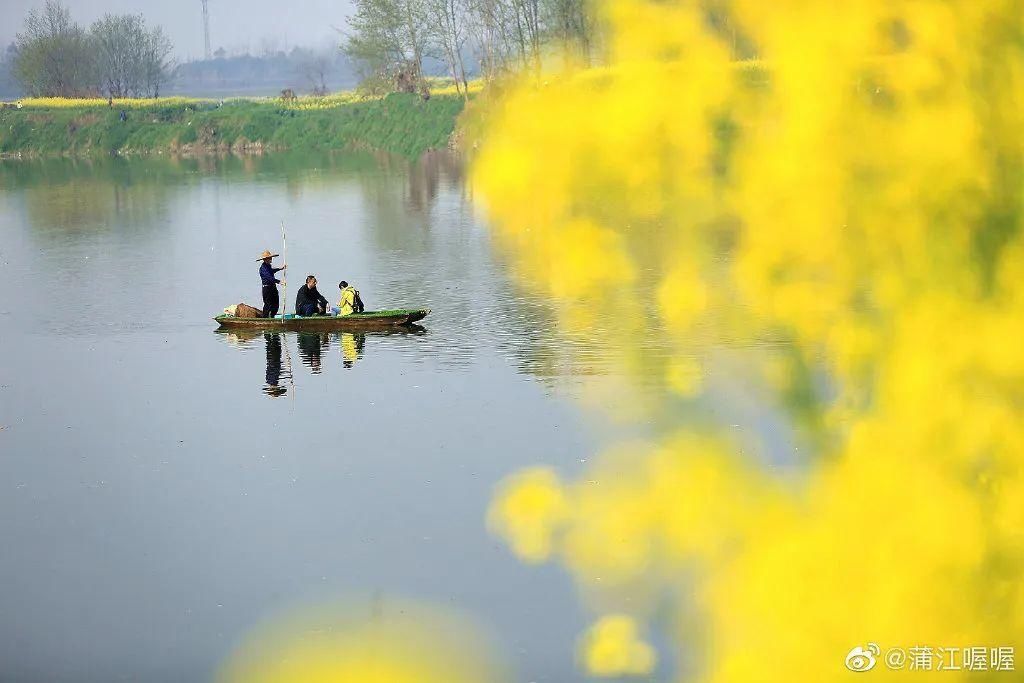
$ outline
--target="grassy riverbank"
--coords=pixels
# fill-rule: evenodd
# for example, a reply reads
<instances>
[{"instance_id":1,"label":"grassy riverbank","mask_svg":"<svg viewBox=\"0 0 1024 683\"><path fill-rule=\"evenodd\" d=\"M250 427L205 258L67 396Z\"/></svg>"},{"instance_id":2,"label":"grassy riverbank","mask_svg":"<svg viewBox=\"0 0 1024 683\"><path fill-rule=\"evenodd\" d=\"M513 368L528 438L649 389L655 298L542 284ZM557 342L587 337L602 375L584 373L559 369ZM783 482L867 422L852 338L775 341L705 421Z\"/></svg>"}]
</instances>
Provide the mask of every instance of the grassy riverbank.
<instances>
[{"instance_id":1,"label":"grassy riverbank","mask_svg":"<svg viewBox=\"0 0 1024 683\"><path fill-rule=\"evenodd\" d=\"M182 98L115 101L111 108L104 100L26 100L0 108L0 155L44 156L164 153L191 154L211 152L278 150L314 150L356 148L374 149L415 157L427 150L446 146L465 101L454 93L441 92L426 100L411 94L393 94L377 99L359 99L347 93L319 98L302 98L290 103L269 99L236 99L223 102Z\"/></svg>"}]
</instances>

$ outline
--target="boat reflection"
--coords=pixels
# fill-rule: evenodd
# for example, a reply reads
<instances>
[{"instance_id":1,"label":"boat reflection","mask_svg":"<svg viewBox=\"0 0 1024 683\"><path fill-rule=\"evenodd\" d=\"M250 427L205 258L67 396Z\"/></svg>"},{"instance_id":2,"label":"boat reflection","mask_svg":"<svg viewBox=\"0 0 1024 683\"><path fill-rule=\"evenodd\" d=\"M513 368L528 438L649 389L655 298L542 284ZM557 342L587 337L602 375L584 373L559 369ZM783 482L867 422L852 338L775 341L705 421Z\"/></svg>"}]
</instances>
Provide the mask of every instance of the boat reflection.
<instances>
[{"instance_id":1,"label":"boat reflection","mask_svg":"<svg viewBox=\"0 0 1024 683\"><path fill-rule=\"evenodd\" d=\"M229 346L243 351L255 349L261 336L265 347L265 382L260 391L273 398L286 395L290 388L294 389L291 356L289 352L289 336L295 336L300 362L308 368L313 376L322 374L332 345L336 345L340 352L342 368L351 369L364 355L368 337L384 337L394 335L418 335L427 332L423 326L410 325L381 331L337 332L272 332L256 330L219 330L215 331Z\"/></svg>"}]
</instances>

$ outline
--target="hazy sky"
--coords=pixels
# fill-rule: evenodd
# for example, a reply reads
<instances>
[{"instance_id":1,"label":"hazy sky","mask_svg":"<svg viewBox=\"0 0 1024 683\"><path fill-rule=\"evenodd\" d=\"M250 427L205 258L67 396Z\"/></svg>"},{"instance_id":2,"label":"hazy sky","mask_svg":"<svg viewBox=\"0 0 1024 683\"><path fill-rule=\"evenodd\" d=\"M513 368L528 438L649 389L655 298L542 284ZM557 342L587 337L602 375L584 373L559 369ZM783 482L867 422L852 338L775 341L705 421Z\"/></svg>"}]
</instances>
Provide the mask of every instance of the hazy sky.
<instances>
[{"instance_id":1,"label":"hazy sky","mask_svg":"<svg viewBox=\"0 0 1024 683\"><path fill-rule=\"evenodd\" d=\"M331 25L344 28L346 16L351 12L349 0L209 0L211 50L222 46L228 51L249 49L257 54L266 40L280 49L296 45L313 46L340 42ZM64 0L76 21L85 26L106 13L142 13L149 24L160 24L174 43L176 57L180 60L203 57L202 13L200 0ZM26 13L33 7L41 7L46 0L0 0L0 40L5 47L21 28Z\"/></svg>"}]
</instances>

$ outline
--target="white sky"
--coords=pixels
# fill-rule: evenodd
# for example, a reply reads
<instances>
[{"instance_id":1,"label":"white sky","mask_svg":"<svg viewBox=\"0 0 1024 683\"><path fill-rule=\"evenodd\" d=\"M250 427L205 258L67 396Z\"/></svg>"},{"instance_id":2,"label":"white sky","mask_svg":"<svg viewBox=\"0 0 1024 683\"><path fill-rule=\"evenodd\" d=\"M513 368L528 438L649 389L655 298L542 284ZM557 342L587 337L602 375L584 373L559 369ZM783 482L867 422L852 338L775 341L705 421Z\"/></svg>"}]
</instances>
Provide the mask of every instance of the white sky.
<instances>
[{"instance_id":1,"label":"white sky","mask_svg":"<svg viewBox=\"0 0 1024 683\"><path fill-rule=\"evenodd\" d=\"M340 43L340 37L331 27L345 28L345 17L351 12L349 0L209 0L211 50L223 47L230 52L248 49L257 54L265 41L275 42L278 49L290 48L295 45L316 46ZM161 25L174 44L176 59L201 58L203 53L202 12L200 0L63 0L78 23L88 25L106 13L142 13L149 25ZM45 0L0 0L0 44L5 49L22 26L25 14L33 7L41 7Z\"/></svg>"}]
</instances>

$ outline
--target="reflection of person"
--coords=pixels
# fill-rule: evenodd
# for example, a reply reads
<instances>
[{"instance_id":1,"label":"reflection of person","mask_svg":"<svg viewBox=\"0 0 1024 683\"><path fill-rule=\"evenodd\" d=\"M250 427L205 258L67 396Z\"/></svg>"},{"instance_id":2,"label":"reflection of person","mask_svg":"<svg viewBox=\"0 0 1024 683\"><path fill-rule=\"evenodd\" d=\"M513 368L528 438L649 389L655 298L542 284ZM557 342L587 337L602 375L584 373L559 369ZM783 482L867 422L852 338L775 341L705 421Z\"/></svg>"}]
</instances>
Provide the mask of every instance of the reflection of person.
<instances>
[{"instance_id":1,"label":"reflection of person","mask_svg":"<svg viewBox=\"0 0 1024 683\"><path fill-rule=\"evenodd\" d=\"M365 344L365 334L361 333L350 333L346 332L340 334L340 343L344 367L349 368L353 367L355 361L361 357Z\"/></svg>"},{"instance_id":2,"label":"reflection of person","mask_svg":"<svg viewBox=\"0 0 1024 683\"><path fill-rule=\"evenodd\" d=\"M261 256L262 265L260 267L259 271L262 283L262 292L264 304L263 311L263 317L275 317L279 308L279 298L276 285L281 282L275 278L275 274L286 269L286 264L279 268L273 268L271 261L278 254L272 254L266 249Z\"/></svg>"},{"instance_id":3,"label":"reflection of person","mask_svg":"<svg viewBox=\"0 0 1024 683\"><path fill-rule=\"evenodd\" d=\"M326 334L306 333L298 333L298 343L300 356L305 364L309 366L314 374L319 374L322 369L322 351L329 347L329 336Z\"/></svg>"},{"instance_id":4,"label":"reflection of person","mask_svg":"<svg viewBox=\"0 0 1024 683\"><path fill-rule=\"evenodd\" d=\"M317 281L313 274L306 277L306 284L302 287L300 287L296 297L295 308L296 313L301 316L310 316L318 314L322 314L326 312L328 304L327 300L320 294L316 287Z\"/></svg>"},{"instance_id":5,"label":"reflection of person","mask_svg":"<svg viewBox=\"0 0 1024 683\"><path fill-rule=\"evenodd\" d=\"M263 390L266 394L276 397L286 394L286 389L279 385L282 363L282 345L280 335L278 334L265 333L264 338L266 346L266 385Z\"/></svg>"}]
</instances>

